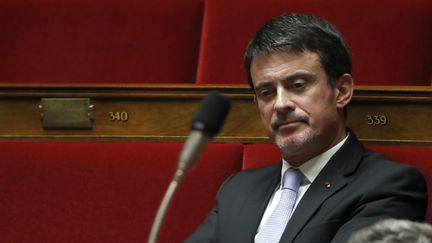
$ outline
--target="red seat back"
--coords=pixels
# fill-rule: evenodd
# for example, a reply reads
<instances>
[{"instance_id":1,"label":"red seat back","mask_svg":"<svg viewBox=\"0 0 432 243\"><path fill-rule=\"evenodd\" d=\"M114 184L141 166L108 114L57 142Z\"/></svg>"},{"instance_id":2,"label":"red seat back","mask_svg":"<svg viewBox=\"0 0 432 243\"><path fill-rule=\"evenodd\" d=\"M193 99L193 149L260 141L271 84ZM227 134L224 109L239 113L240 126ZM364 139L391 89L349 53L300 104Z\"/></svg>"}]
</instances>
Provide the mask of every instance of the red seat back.
<instances>
[{"instance_id":1,"label":"red seat back","mask_svg":"<svg viewBox=\"0 0 432 243\"><path fill-rule=\"evenodd\" d=\"M0 54L0 83L46 83L50 84L65 83L193 83L195 80L202 21L203 0L130 0L126 1L110 0L96 0L92 1L78 0L3 0L0 9Z\"/></svg>"},{"instance_id":2,"label":"red seat back","mask_svg":"<svg viewBox=\"0 0 432 243\"><path fill-rule=\"evenodd\" d=\"M197 83L247 83L242 60L243 54L248 42L262 25L269 20L285 12L307 13L323 17L334 23L348 43L352 55L355 84L362 85L430 85L432 70L432 29L430 25L432 21L432 2L428 0L378 1L369 0L361 1L330 0L326 1L302 0L292 0L288 1L270 0L266 1L254 0L245 3L226 0L207 0L205 6L205 12L201 47L198 70Z\"/></svg>"},{"instance_id":3,"label":"red seat back","mask_svg":"<svg viewBox=\"0 0 432 243\"><path fill-rule=\"evenodd\" d=\"M182 147L182 143L122 142L9 142L2 141L0 146L0 233L2 242L72 242L94 243L101 242L146 242L156 211L176 168L177 156ZM203 219L214 205L214 196L221 183L231 174L241 169L241 163L243 146L239 144L210 144L202 158L180 186L167 217L159 238L161 242L180 242L186 238Z\"/></svg>"},{"instance_id":4,"label":"red seat back","mask_svg":"<svg viewBox=\"0 0 432 243\"><path fill-rule=\"evenodd\" d=\"M256 168L273 164L281 162L281 154L278 147L273 144L247 144L244 149L243 158L243 169L247 169Z\"/></svg>"}]
</instances>

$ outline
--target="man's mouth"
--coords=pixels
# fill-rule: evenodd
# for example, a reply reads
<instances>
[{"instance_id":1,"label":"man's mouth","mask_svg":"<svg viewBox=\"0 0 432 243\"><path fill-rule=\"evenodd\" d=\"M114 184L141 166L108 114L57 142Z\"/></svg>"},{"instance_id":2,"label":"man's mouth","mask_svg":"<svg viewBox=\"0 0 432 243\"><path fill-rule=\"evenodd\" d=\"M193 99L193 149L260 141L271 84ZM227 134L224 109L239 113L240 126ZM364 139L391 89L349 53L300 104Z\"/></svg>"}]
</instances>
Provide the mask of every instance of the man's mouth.
<instances>
[{"instance_id":1,"label":"man's mouth","mask_svg":"<svg viewBox=\"0 0 432 243\"><path fill-rule=\"evenodd\" d=\"M290 129L295 128L305 122L300 120L294 120L296 121L292 121L278 122L274 123L274 125L272 125L272 127L274 131Z\"/></svg>"}]
</instances>

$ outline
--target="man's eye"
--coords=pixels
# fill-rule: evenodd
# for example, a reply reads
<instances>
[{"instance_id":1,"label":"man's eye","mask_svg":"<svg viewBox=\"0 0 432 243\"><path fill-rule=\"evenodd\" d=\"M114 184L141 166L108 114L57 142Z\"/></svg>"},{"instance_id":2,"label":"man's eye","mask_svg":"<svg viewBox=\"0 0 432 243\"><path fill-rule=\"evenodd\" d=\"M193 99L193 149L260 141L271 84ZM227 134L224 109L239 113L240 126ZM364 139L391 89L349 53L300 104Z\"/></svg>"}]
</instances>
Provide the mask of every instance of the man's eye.
<instances>
[{"instance_id":1,"label":"man's eye","mask_svg":"<svg viewBox=\"0 0 432 243\"><path fill-rule=\"evenodd\" d=\"M293 87L291 88L298 89L303 88L306 84L307 83L303 80L300 80L293 82L291 86Z\"/></svg>"},{"instance_id":2,"label":"man's eye","mask_svg":"<svg viewBox=\"0 0 432 243\"><path fill-rule=\"evenodd\" d=\"M267 90L262 90L259 92L260 96L264 96L264 97L269 95L270 92Z\"/></svg>"},{"instance_id":3,"label":"man's eye","mask_svg":"<svg viewBox=\"0 0 432 243\"><path fill-rule=\"evenodd\" d=\"M272 92L270 89L260 89L258 93L260 97L267 97L271 96Z\"/></svg>"}]
</instances>

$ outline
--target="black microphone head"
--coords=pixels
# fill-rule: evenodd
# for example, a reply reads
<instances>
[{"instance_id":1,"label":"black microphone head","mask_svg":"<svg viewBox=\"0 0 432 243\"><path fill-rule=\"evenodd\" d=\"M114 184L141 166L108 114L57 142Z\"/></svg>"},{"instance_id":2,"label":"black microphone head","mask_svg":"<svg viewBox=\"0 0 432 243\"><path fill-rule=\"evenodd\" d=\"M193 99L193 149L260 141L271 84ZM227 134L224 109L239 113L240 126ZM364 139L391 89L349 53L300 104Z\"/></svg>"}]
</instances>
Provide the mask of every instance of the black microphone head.
<instances>
[{"instance_id":1,"label":"black microphone head","mask_svg":"<svg viewBox=\"0 0 432 243\"><path fill-rule=\"evenodd\" d=\"M196 113L192 123L192 129L195 130L201 131L209 136L213 136L219 132L230 109L230 102L228 98L220 94L216 91L210 91L207 96L203 99L197 112Z\"/></svg>"}]
</instances>

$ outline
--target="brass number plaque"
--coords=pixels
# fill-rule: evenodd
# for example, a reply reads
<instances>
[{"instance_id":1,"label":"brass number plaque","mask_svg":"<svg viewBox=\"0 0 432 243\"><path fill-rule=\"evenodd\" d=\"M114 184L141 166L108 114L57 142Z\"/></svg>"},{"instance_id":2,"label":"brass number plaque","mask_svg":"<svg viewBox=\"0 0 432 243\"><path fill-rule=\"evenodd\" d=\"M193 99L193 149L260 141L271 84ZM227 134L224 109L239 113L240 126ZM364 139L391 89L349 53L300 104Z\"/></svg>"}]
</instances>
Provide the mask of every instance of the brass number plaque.
<instances>
[{"instance_id":1,"label":"brass number plaque","mask_svg":"<svg viewBox=\"0 0 432 243\"><path fill-rule=\"evenodd\" d=\"M388 120L386 116L382 114L378 115L367 114L366 117L367 121L367 125L371 126L375 126L379 125L384 126L388 124Z\"/></svg>"},{"instance_id":2,"label":"brass number plaque","mask_svg":"<svg viewBox=\"0 0 432 243\"><path fill-rule=\"evenodd\" d=\"M108 112L109 116L109 120L114 122L117 121L126 122L127 120L128 122L129 116L128 112L124 111L118 111L114 112Z\"/></svg>"},{"instance_id":3,"label":"brass number plaque","mask_svg":"<svg viewBox=\"0 0 432 243\"><path fill-rule=\"evenodd\" d=\"M94 105L90 104L90 98L42 98L39 107L42 124L45 129L88 129L92 128L92 124L94 116Z\"/></svg>"}]
</instances>

